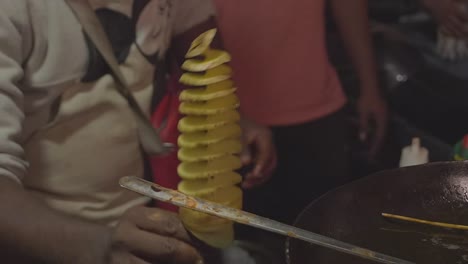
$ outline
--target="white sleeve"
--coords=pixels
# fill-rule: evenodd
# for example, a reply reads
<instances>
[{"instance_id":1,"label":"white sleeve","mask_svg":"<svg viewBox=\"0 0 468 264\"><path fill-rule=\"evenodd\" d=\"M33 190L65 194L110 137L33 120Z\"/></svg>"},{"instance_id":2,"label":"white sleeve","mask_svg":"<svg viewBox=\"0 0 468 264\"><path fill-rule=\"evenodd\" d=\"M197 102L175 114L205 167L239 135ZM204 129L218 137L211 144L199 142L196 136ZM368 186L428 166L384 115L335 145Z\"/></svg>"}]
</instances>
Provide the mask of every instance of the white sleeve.
<instances>
[{"instance_id":1,"label":"white sleeve","mask_svg":"<svg viewBox=\"0 0 468 264\"><path fill-rule=\"evenodd\" d=\"M27 166L27 162L23 159L24 151L20 143L21 139L22 125L24 119L23 104L23 94L18 85L23 76L23 71L21 65L23 59L21 30L19 29L19 25L10 19L9 14L15 1L8 1L1 3L5 8L0 7L0 177L8 177L19 182L26 173Z\"/></svg>"},{"instance_id":2,"label":"white sleeve","mask_svg":"<svg viewBox=\"0 0 468 264\"><path fill-rule=\"evenodd\" d=\"M211 17L214 17L216 13L215 8L211 0L175 0L175 9L174 26L173 35L178 35L203 22L207 20Z\"/></svg>"}]
</instances>

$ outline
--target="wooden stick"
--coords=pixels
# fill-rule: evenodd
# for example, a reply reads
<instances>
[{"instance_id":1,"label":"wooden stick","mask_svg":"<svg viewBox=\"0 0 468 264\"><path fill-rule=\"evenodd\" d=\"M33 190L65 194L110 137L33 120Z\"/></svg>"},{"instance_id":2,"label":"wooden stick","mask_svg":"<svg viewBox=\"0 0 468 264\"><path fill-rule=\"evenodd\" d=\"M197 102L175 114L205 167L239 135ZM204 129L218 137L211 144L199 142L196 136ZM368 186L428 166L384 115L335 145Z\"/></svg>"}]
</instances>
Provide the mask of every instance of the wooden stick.
<instances>
[{"instance_id":1,"label":"wooden stick","mask_svg":"<svg viewBox=\"0 0 468 264\"><path fill-rule=\"evenodd\" d=\"M434 222L408 217L390 214L384 213L382 213L382 216L388 218L396 219L405 221L410 222L424 224L428 225L435 226L452 229L463 230L468 231L468 226L463 225L451 224L439 222Z\"/></svg>"}]
</instances>

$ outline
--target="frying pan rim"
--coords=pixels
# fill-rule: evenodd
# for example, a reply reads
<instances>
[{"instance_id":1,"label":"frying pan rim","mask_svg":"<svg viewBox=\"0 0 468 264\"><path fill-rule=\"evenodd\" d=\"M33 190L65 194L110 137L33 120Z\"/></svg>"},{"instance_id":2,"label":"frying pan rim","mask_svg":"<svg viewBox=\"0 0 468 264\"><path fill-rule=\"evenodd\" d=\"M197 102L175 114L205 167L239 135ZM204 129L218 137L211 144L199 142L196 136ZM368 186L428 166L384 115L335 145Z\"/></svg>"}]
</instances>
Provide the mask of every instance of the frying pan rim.
<instances>
[{"instance_id":1,"label":"frying pan rim","mask_svg":"<svg viewBox=\"0 0 468 264\"><path fill-rule=\"evenodd\" d=\"M307 212L309 208L314 206L326 196L331 193L336 192L342 189L352 185L357 185L362 182L367 181L371 178L377 177L385 173L391 173L396 171L409 170L416 168L425 167L435 167L443 165L460 164L464 166L468 166L468 161L441 161L439 162L433 162L420 165L409 166L405 167L396 168L375 172L356 180L342 185L328 191L322 195L321 195L315 199L302 210L295 219L293 223L293 227L297 227L299 221L303 215ZM285 243L285 251L286 263L291 264L291 253L290 255L291 247L291 241L293 238L287 236Z\"/></svg>"}]
</instances>

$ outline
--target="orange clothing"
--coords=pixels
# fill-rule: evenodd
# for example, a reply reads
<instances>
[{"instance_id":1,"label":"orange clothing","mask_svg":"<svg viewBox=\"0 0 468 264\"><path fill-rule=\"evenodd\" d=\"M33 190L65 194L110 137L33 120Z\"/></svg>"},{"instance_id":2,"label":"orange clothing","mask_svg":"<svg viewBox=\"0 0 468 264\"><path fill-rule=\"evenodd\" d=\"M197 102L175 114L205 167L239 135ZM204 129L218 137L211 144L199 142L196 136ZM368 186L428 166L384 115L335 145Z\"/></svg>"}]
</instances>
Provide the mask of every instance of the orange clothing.
<instances>
[{"instance_id":1,"label":"orange clothing","mask_svg":"<svg viewBox=\"0 0 468 264\"><path fill-rule=\"evenodd\" d=\"M346 100L336 73L328 59L325 40L325 0L305 0L283 1L259 0L215 0L218 11L218 21L226 49L231 52L233 59L234 76L241 101L241 110L248 117L260 123L268 125L289 125L309 121L323 117L336 111L344 105Z\"/></svg>"}]
</instances>

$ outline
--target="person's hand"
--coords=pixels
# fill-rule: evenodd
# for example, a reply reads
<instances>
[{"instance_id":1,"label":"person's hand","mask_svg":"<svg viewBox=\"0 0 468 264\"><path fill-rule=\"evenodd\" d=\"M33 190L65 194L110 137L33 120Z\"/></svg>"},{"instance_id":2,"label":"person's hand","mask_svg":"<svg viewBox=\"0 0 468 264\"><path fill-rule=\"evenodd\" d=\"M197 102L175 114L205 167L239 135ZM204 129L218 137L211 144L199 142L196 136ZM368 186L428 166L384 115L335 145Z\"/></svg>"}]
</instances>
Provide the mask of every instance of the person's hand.
<instances>
[{"instance_id":1,"label":"person's hand","mask_svg":"<svg viewBox=\"0 0 468 264\"><path fill-rule=\"evenodd\" d=\"M245 188L252 188L262 184L269 180L276 166L277 160L276 151L273 142L272 134L269 128L257 124L244 118L240 123L243 131L243 137L244 149L240 156L244 166L252 165L253 169L245 175L243 186Z\"/></svg>"},{"instance_id":2,"label":"person's hand","mask_svg":"<svg viewBox=\"0 0 468 264\"><path fill-rule=\"evenodd\" d=\"M359 114L360 130L360 134L361 140L367 140L368 138L370 128L369 124L373 121L376 125L375 136L371 139L372 141L370 153L372 159L378 152L382 146L385 138L387 127L388 116L386 103L381 97L381 96L375 93L364 93L359 99L357 103L357 109Z\"/></svg>"},{"instance_id":3,"label":"person's hand","mask_svg":"<svg viewBox=\"0 0 468 264\"><path fill-rule=\"evenodd\" d=\"M468 21L468 13L466 9L462 7L461 3L466 3L466 0L421 0L421 2L426 9L430 12L438 24L440 25L442 33L459 38L468 38L468 29L467 25Z\"/></svg>"},{"instance_id":4,"label":"person's hand","mask_svg":"<svg viewBox=\"0 0 468 264\"><path fill-rule=\"evenodd\" d=\"M152 263L159 264L171 263L178 264L198 264L203 263L202 258L195 248L189 244L190 240L189 236L176 214L154 208L140 207L136 207L127 211L114 229L111 238L111 243L108 264L148 264Z\"/></svg>"}]
</instances>

